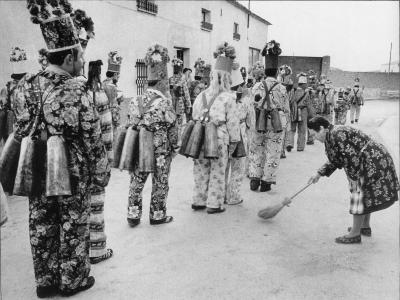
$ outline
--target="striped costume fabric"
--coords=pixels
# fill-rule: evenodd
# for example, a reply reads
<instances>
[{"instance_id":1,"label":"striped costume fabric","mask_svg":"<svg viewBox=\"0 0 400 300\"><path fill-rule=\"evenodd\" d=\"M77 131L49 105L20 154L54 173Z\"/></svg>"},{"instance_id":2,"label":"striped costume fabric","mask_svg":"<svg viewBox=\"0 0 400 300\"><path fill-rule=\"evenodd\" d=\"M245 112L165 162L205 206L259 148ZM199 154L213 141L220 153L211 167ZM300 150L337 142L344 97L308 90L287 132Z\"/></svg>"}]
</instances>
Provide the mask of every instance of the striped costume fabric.
<instances>
[{"instance_id":1,"label":"striped costume fabric","mask_svg":"<svg viewBox=\"0 0 400 300\"><path fill-rule=\"evenodd\" d=\"M95 93L95 104L99 115L101 127L102 137L103 142L106 148L108 158L111 163L113 159L113 139L112 120L112 116L108 98L103 90L100 90Z\"/></svg>"}]
</instances>

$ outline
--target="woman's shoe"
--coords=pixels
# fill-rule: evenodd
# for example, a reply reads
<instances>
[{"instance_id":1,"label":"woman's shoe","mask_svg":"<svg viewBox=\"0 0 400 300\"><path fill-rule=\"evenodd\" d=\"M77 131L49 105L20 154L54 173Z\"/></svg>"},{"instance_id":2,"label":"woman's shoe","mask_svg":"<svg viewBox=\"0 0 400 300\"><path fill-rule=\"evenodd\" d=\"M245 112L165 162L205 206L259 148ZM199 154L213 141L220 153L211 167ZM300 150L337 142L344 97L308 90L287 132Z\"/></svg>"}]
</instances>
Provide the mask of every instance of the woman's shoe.
<instances>
[{"instance_id":1,"label":"woman's shoe","mask_svg":"<svg viewBox=\"0 0 400 300\"><path fill-rule=\"evenodd\" d=\"M62 290L59 291L62 296L71 296L76 294L82 291L84 291L89 289L94 286L95 280L93 276L89 276L87 279L87 284L76 289Z\"/></svg>"},{"instance_id":2,"label":"woman's shoe","mask_svg":"<svg viewBox=\"0 0 400 300\"><path fill-rule=\"evenodd\" d=\"M167 216L163 219L159 220L150 219L150 225L157 225L167 223L169 223L173 221L173 217L171 216Z\"/></svg>"},{"instance_id":3,"label":"woman's shoe","mask_svg":"<svg viewBox=\"0 0 400 300\"><path fill-rule=\"evenodd\" d=\"M286 149L288 152L292 152L291 151L293 147L294 146L287 146Z\"/></svg>"},{"instance_id":4,"label":"woman's shoe","mask_svg":"<svg viewBox=\"0 0 400 300\"><path fill-rule=\"evenodd\" d=\"M372 231L370 227L366 228L361 228L360 232L361 234L362 235L366 236L371 237L372 233ZM348 227L348 231L349 233L352 229L352 227Z\"/></svg>"},{"instance_id":5,"label":"woman's shoe","mask_svg":"<svg viewBox=\"0 0 400 300\"><path fill-rule=\"evenodd\" d=\"M286 157L285 153L281 153L280 159L281 158L282 159L286 158Z\"/></svg>"},{"instance_id":6,"label":"woman's shoe","mask_svg":"<svg viewBox=\"0 0 400 300\"><path fill-rule=\"evenodd\" d=\"M206 209L206 205L197 205L193 204L192 203L191 208L196 211L198 210L202 210Z\"/></svg>"},{"instance_id":7,"label":"woman's shoe","mask_svg":"<svg viewBox=\"0 0 400 300\"><path fill-rule=\"evenodd\" d=\"M337 243L344 244L356 244L361 243L361 235L357 235L359 236L350 237L342 236L335 239L336 244Z\"/></svg>"},{"instance_id":8,"label":"woman's shoe","mask_svg":"<svg viewBox=\"0 0 400 300\"><path fill-rule=\"evenodd\" d=\"M56 296L58 292L58 288L55 286L44 286L40 287L37 287L36 289L37 297L40 298L46 298Z\"/></svg>"},{"instance_id":9,"label":"woman's shoe","mask_svg":"<svg viewBox=\"0 0 400 300\"><path fill-rule=\"evenodd\" d=\"M112 257L113 255L113 250L111 249L107 249L105 254L101 256L95 257L91 257L90 259L90 263L92 264L96 264L100 262L108 259Z\"/></svg>"},{"instance_id":10,"label":"woman's shoe","mask_svg":"<svg viewBox=\"0 0 400 300\"><path fill-rule=\"evenodd\" d=\"M210 214L221 213L225 211L225 208L224 207L221 207L217 208L207 208L207 213Z\"/></svg>"}]
</instances>

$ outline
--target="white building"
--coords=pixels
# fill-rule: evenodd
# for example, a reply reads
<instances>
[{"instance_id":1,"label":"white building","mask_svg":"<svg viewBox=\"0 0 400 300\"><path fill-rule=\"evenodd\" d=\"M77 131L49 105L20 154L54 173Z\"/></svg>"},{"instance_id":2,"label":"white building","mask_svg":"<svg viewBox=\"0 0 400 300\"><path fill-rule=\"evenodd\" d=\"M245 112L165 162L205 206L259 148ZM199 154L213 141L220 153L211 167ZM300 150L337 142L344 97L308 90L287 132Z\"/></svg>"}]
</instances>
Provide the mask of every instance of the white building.
<instances>
[{"instance_id":1,"label":"white building","mask_svg":"<svg viewBox=\"0 0 400 300\"><path fill-rule=\"evenodd\" d=\"M390 72L399 72L399 69L400 65L399 61L392 61L390 65ZM389 64L382 64L380 70L380 72L385 72L386 74L389 70Z\"/></svg>"},{"instance_id":2,"label":"white building","mask_svg":"<svg viewBox=\"0 0 400 300\"><path fill-rule=\"evenodd\" d=\"M74 9L81 8L92 18L95 24L96 39L90 41L86 53L86 60L102 59L104 64L103 75L107 65L107 53L111 50L118 50L123 58L119 87L124 91L126 96L134 96L137 92L137 85L141 80L136 67L139 59L143 58L148 47L156 42L168 48L171 59L175 56L183 59L185 67L193 67L195 61L199 56L209 63L214 64L213 52L221 42L226 41L236 48L238 62L247 68L262 57L260 53L267 40L269 22L253 13L236 1L164 1L139 0L111 1L77 0L71 2ZM44 46L39 26L31 23L25 1L0 1L0 31L2 38L2 42L0 46L1 56L0 84L4 84L8 79L11 72L8 61L8 54L12 46L19 46L27 49L31 57L32 72L38 71L39 67L36 61L37 57L37 51Z\"/></svg>"}]
</instances>

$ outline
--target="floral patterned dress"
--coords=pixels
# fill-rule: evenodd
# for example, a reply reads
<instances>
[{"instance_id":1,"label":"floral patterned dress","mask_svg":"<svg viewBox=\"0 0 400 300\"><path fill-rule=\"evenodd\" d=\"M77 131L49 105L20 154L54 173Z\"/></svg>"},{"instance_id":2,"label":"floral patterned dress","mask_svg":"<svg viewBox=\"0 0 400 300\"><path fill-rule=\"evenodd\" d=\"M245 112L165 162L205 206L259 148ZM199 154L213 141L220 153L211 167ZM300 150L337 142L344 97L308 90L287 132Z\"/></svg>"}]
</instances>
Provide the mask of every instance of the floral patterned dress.
<instances>
[{"instance_id":1,"label":"floral patterned dress","mask_svg":"<svg viewBox=\"0 0 400 300\"><path fill-rule=\"evenodd\" d=\"M204 148L201 150L199 159L194 159L194 165L193 172L195 186L194 184L193 204L200 206L206 205L210 208L218 208L223 205L225 198L225 175L228 159L228 144L233 143L240 142L240 122L236 104L236 95L230 92L223 92L216 97L214 102L209 111L209 122L214 122L217 126L218 159L210 159L204 158ZM193 106L193 120L201 120L206 109L203 103L203 94L208 91L204 91L197 96ZM206 94L206 99L207 105L211 102L211 97Z\"/></svg>"},{"instance_id":2,"label":"floral patterned dress","mask_svg":"<svg viewBox=\"0 0 400 300\"><path fill-rule=\"evenodd\" d=\"M25 95L24 99L19 105L23 108L17 118L17 124L16 135L22 138L26 136L31 132L35 117L39 113L38 92L43 102L43 117L40 124L33 137L40 138L39 132L44 129L48 136L61 135L65 142L68 159L68 169L70 176L72 196L62 196L46 197L46 176L42 176L41 195L29 197L29 232L37 287L56 286L65 291L72 290L86 285L90 270L89 257L89 236L90 186L92 182L102 186L108 183L110 172L105 149L101 140L100 124L91 98L86 92L84 84L60 69L52 66L34 77L25 77L18 85L19 91Z\"/></svg>"},{"instance_id":3,"label":"floral patterned dress","mask_svg":"<svg viewBox=\"0 0 400 300\"><path fill-rule=\"evenodd\" d=\"M120 125L120 111L121 109L119 104L117 100L118 95L118 91L117 87L110 78L108 78L103 81L103 88L108 98L112 115L112 122L114 131L114 135L115 137L116 130Z\"/></svg>"},{"instance_id":4,"label":"floral patterned dress","mask_svg":"<svg viewBox=\"0 0 400 300\"><path fill-rule=\"evenodd\" d=\"M349 181L350 193L350 214L359 215L368 214L388 207L398 200L398 191L400 187L394 164L392 159L386 148L361 131L357 129L347 126L334 126L332 124L326 137L325 146L325 150L329 161L321 167L318 172L321 176L325 176L329 177L335 170L343 168Z\"/></svg>"},{"instance_id":5,"label":"floral patterned dress","mask_svg":"<svg viewBox=\"0 0 400 300\"><path fill-rule=\"evenodd\" d=\"M130 104L130 114L129 125L139 130L143 127L153 133L155 165L155 170L153 174L151 199L149 216L151 220L161 221L167 217L166 212L166 204L169 188L169 177L172 158L172 153L177 146L177 137L176 116L171 99L166 97L159 91L148 88L144 94L138 98L132 100ZM142 192L146 181L150 173L148 172L139 172L138 161L136 161L133 172L131 172L127 218L136 220L141 218L142 214ZM139 110L139 101L142 101L145 110L143 114Z\"/></svg>"},{"instance_id":6,"label":"floral patterned dress","mask_svg":"<svg viewBox=\"0 0 400 300\"><path fill-rule=\"evenodd\" d=\"M199 94L206 89L206 85L202 81L198 80L193 80L195 81L191 81L189 88L190 97L192 105L194 104L194 102Z\"/></svg>"}]
</instances>

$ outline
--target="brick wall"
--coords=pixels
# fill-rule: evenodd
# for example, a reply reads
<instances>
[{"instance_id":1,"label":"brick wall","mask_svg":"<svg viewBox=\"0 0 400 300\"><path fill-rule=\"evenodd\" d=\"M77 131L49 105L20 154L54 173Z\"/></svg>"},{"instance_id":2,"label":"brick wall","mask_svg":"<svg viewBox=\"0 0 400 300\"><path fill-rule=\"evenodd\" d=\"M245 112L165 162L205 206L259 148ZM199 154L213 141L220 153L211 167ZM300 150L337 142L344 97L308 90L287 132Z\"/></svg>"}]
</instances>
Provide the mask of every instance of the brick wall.
<instances>
[{"instance_id":1,"label":"brick wall","mask_svg":"<svg viewBox=\"0 0 400 300\"><path fill-rule=\"evenodd\" d=\"M278 62L279 66L285 64L289 65L292 69L294 75L293 79L296 84L297 80L296 75L301 72L306 72L310 70L314 70L318 78L321 74L328 74L330 66L330 56L318 57L296 56L278 56Z\"/></svg>"}]
</instances>

